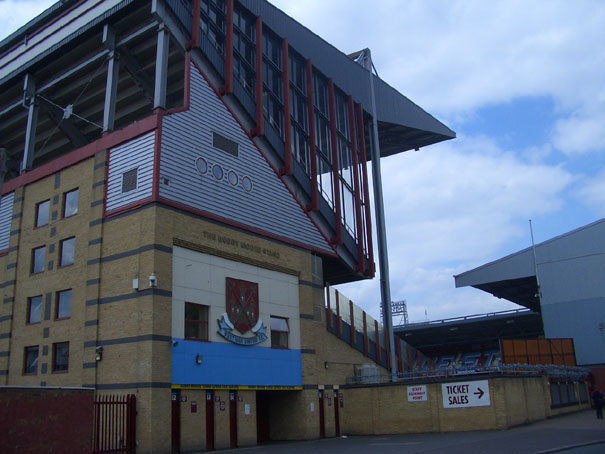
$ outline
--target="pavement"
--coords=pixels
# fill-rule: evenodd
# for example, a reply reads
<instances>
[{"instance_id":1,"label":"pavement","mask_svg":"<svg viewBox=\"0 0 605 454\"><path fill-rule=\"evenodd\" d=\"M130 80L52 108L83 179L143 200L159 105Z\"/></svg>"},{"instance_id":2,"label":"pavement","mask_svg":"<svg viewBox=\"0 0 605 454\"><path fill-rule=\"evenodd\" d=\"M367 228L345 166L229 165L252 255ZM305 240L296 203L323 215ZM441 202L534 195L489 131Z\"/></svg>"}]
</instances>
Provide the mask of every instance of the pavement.
<instances>
[{"instance_id":1,"label":"pavement","mask_svg":"<svg viewBox=\"0 0 605 454\"><path fill-rule=\"evenodd\" d=\"M399 454L416 453L468 453L479 454L483 453L496 454L502 453L541 454L562 452L568 454L605 454L605 419L597 420L594 410L587 410L505 430L444 433L369 436L343 436L339 438L294 442L273 442L257 446L221 451L226 453L257 454L273 453L354 454L395 453Z\"/></svg>"}]
</instances>

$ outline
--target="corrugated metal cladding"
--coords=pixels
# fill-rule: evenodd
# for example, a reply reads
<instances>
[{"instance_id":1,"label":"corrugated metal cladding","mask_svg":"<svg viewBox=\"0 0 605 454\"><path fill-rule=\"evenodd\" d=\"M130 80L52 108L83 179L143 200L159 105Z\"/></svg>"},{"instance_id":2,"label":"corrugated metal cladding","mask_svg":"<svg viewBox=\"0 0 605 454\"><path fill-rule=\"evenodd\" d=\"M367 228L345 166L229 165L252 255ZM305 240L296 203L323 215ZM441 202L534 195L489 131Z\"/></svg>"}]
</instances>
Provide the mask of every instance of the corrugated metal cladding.
<instances>
[{"instance_id":1,"label":"corrugated metal cladding","mask_svg":"<svg viewBox=\"0 0 605 454\"><path fill-rule=\"evenodd\" d=\"M107 200L106 211L108 212L147 198L152 197L153 168L155 137L155 130L110 150L107 189ZM135 189L123 192L123 174L136 169L137 179Z\"/></svg>"},{"instance_id":2,"label":"corrugated metal cladding","mask_svg":"<svg viewBox=\"0 0 605 454\"><path fill-rule=\"evenodd\" d=\"M163 118L160 173L160 197L180 203L216 216L255 228L273 235L326 251L333 251L255 146L195 67L191 66L190 110ZM213 132L239 143L239 153L237 157L213 147Z\"/></svg>"},{"instance_id":3,"label":"corrugated metal cladding","mask_svg":"<svg viewBox=\"0 0 605 454\"><path fill-rule=\"evenodd\" d=\"M8 249L9 245L10 233L14 200L14 192L2 197L0 201L0 251Z\"/></svg>"}]
</instances>

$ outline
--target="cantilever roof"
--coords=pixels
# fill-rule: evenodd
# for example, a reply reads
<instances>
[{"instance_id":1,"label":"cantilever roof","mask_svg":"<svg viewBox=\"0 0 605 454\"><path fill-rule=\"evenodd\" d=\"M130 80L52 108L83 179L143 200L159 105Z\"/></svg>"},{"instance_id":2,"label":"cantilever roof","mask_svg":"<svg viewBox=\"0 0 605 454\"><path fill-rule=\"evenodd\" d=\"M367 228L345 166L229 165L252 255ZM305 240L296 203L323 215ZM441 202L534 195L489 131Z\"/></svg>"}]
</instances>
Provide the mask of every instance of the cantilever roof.
<instances>
[{"instance_id":1,"label":"cantilever roof","mask_svg":"<svg viewBox=\"0 0 605 454\"><path fill-rule=\"evenodd\" d=\"M535 311L540 311L540 303L537 296L536 270L532 248L529 247L455 276L455 287L472 286L492 294L497 297L506 299L529 308ZM593 255L605 253L605 218L543 242L536 245L536 251L537 261L540 266L545 264L564 261L579 257L588 257Z\"/></svg>"}]
</instances>

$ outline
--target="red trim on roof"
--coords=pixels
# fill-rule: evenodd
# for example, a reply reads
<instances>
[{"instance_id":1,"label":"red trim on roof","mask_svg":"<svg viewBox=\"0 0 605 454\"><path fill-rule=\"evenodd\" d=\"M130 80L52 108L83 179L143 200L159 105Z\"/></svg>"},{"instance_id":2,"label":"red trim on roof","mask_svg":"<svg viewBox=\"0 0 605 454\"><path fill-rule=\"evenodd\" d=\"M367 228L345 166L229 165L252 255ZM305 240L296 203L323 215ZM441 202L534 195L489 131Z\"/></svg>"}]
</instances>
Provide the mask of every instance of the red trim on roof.
<instances>
[{"instance_id":1,"label":"red trim on roof","mask_svg":"<svg viewBox=\"0 0 605 454\"><path fill-rule=\"evenodd\" d=\"M313 80L312 82L312 63L310 59L306 61L307 91L308 119L309 127L309 141L311 168L311 206L306 208L317 212L319 209L319 203L318 198L319 194L317 176L317 170L315 132L314 109Z\"/></svg>"}]
</instances>

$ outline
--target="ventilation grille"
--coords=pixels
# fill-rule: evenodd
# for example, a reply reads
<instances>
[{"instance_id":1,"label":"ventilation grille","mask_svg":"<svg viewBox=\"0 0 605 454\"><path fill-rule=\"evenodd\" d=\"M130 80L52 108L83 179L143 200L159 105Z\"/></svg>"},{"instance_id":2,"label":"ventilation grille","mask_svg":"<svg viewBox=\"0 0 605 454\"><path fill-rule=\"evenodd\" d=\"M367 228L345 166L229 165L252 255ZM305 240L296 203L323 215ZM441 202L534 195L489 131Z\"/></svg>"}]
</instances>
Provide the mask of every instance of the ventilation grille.
<instances>
[{"instance_id":1,"label":"ventilation grille","mask_svg":"<svg viewBox=\"0 0 605 454\"><path fill-rule=\"evenodd\" d=\"M137 189L137 168L125 172L122 176L122 193L128 192Z\"/></svg>"},{"instance_id":2,"label":"ventilation grille","mask_svg":"<svg viewBox=\"0 0 605 454\"><path fill-rule=\"evenodd\" d=\"M238 143L231 140L213 131L213 147L220 150L237 157L238 155Z\"/></svg>"}]
</instances>

